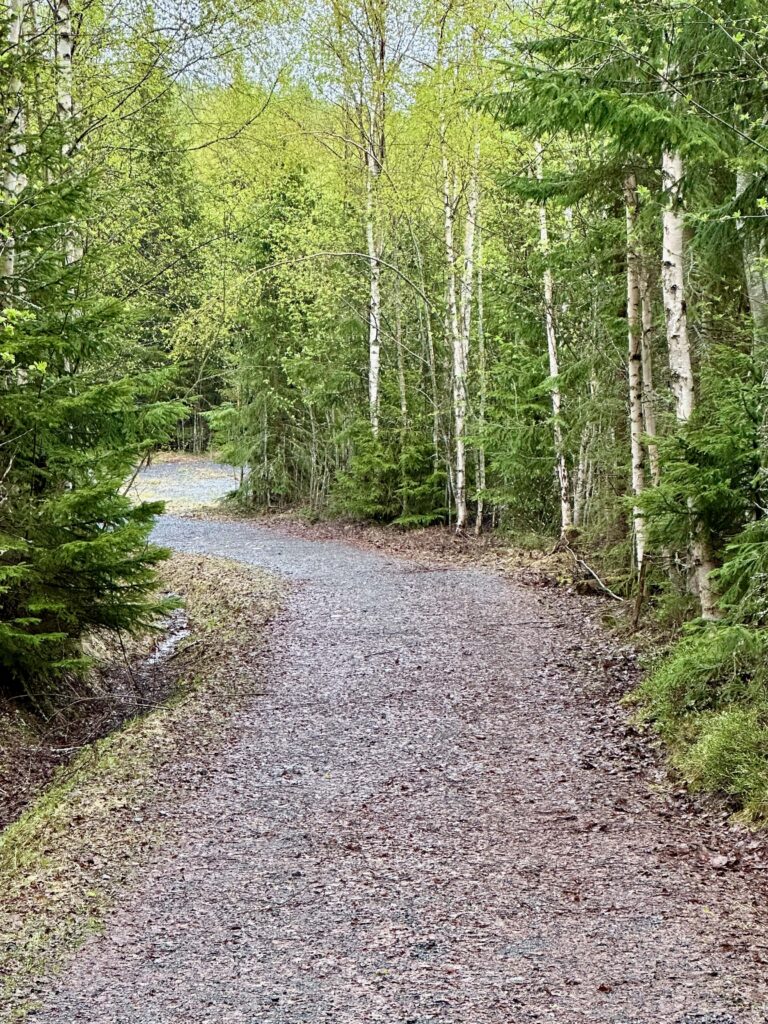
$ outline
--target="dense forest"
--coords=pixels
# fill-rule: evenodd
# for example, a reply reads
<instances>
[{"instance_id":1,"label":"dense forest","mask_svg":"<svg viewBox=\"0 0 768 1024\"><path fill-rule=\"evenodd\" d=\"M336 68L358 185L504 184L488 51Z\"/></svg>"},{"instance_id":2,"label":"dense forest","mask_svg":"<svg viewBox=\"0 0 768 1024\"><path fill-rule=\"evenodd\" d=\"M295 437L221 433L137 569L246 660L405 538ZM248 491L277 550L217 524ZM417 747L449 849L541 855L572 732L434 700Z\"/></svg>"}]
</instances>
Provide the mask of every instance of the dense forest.
<instances>
[{"instance_id":1,"label":"dense forest","mask_svg":"<svg viewBox=\"0 0 768 1024\"><path fill-rule=\"evenodd\" d=\"M656 723L690 778L736 795L755 815L768 812L768 165L768 23L759 0L553 0L516 4L491 0L327 0L321 3L140 0L5 0L2 21L1 369L0 408L0 656L5 692L43 705L64 675L82 668L81 638L94 629L141 631L164 609L154 592L154 567L165 554L148 540L159 505L132 503L125 484L158 449L208 450L242 469L238 500L253 510L292 509L414 527L441 526L463 536L499 530L519 544L578 550L635 620L682 632L674 649L641 688L642 712Z\"/></svg>"}]
</instances>

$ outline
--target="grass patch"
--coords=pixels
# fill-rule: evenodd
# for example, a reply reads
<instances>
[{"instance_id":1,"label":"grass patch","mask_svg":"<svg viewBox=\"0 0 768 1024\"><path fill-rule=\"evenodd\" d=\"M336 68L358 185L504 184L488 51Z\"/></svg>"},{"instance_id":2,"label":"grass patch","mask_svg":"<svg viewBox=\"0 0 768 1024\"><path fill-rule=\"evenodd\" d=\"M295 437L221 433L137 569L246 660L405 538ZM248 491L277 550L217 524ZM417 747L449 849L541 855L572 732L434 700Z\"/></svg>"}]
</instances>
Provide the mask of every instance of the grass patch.
<instances>
[{"instance_id":1,"label":"grass patch","mask_svg":"<svg viewBox=\"0 0 768 1024\"><path fill-rule=\"evenodd\" d=\"M714 792L726 796L744 820L768 825L768 631L738 625L715 624L697 628L664 657L632 696L641 720L651 724L670 748L673 763L692 789Z\"/></svg>"},{"instance_id":2,"label":"grass patch","mask_svg":"<svg viewBox=\"0 0 768 1024\"><path fill-rule=\"evenodd\" d=\"M22 817L0 835L0 1023L18 1021L37 1006L46 989L46 981L74 948L100 927L106 913L129 878L143 864L160 841L174 841L174 807L190 797L177 773L166 770L177 762L208 756L213 745L224 743L234 710L251 700L261 685L253 671L253 661L260 645L263 627L280 604L284 586L267 573L223 559L176 555L162 568L163 586L185 597L191 632L166 668L175 675L174 696L165 704L80 752Z\"/></svg>"}]
</instances>

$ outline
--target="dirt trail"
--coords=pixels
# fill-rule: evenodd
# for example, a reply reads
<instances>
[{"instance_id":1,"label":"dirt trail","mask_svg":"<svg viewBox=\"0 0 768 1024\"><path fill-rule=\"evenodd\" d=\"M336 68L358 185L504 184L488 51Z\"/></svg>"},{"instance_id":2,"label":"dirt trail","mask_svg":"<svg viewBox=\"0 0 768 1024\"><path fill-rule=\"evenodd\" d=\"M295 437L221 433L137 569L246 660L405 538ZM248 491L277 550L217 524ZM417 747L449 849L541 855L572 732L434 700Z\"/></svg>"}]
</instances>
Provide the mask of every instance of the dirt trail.
<instances>
[{"instance_id":1,"label":"dirt trail","mask_svg":"<svg viewBox=\"0 0 768 1024\"><path fill-rule=\"evenodd\" d=\"M264 655L265 693L237 723L236 742L203 767L206 789L183 809L187 838L179 848L162 848L106 925L76 956L36 1020L48 1024L460 1024L611 1022L615 1024L732 1024L768 1020L766 913L744 879L685 854L697 841L690 822L669 819L649 785L611 758L580 691L582 629L571 614L561 618L534 593L481 571L424 568L339 543L306 541L246 522L196 520L165 516L157 528L157 539L183 551L222 555L278 571L297 581ZM183 466L170 474L183 492Z\"/></svg>"}]
</instances>

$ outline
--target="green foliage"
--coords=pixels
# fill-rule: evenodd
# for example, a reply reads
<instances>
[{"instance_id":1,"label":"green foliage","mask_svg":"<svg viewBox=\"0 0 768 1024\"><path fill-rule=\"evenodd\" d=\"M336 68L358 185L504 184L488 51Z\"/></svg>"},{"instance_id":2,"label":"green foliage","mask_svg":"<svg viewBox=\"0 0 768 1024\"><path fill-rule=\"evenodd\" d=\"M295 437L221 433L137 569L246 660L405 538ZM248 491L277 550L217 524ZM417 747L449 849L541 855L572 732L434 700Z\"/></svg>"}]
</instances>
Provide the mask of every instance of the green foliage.
<instances>
[{"instance_id":1,"label":"green foliage","mask_svg":"<svg viewBox=\"0 0 768 1024\"><path fill-rule=\"evenodd\" d=\"M754 505L760 458L759 382L752 357L721 345L711 351L701 373L700 403L691 420L673 435L661 441L659 448L664 470L660 486L647 491L640 501L648 516L652 540L660 548L683 549L694 528L705 536L713 552L720 556L725 545L745 524Z\"/></svg>"},{"instance_id":2,"label":"green foliage","mask_svg":"<svg viewBox=\"0 0 768 1024\"><path fill-rule=\"evenodd\" d=\"M717 624L696 630L681 641L640 687L635 696L643 720L650 721L672 748L675 764L693 786L725 793L750 816L765 818L768 814L768 632L739 625Z\"/></svg>"},{"instance_id":3,"label":"green foliage","mask_svg":"<svg viewBox=\"0 0 768 1024\"><path fill-rule=\"evenodd\" d=\"M730 621L745 622L764 627L768 622L768 520L763 519L751 524L728 545L725 554L725 562L717 574L717 580L721 593L721 603Z\"/></svg>"},{"instance_id":4,"label":"green foliage","mask_svg":"<svg viewBox=\"0 0 768 1024\"><path fill-rule=\"evenodd\" d=\"M445 506L445 475L441 468L435 466L434 453L426 444L419 446L414 440L395 431L385 431L374 437L367 422L355 424L350 434L351 453L347 469L338 474L331 496L331 511L361 519L389 522L406 527L426 526L447 520L448 512Z\"/></svg>"},{"instance_id":5,"label":"green foliage","mask_svg":"<svg viewBox=\"0 0 768 1024\"><path fill-rule=\"evenodd\" d=\"M2 693L26 697L40 707L50 701L66 676L83 668L81 640L89 630L144 631L169 605L156 597L154 567L166 553L148 542L154 518L162 506L133 503L123 492L126 480L144 453L167 439L185 406L173 396L173 376L136 333L136 313L103 288L113 269L95 237L89 245L88 223L97 216L92 202L105 177L88 172L85 158L65 155L63 146L74 127L61 120L38 135L30 132L19 160L25 174L24 201L2 217L15 237L15 261L4 281L0 319L0 670ZM18 73L33 95L43 97L50 83L50 67L32 51Z\"/></svg>"}]
</instances>

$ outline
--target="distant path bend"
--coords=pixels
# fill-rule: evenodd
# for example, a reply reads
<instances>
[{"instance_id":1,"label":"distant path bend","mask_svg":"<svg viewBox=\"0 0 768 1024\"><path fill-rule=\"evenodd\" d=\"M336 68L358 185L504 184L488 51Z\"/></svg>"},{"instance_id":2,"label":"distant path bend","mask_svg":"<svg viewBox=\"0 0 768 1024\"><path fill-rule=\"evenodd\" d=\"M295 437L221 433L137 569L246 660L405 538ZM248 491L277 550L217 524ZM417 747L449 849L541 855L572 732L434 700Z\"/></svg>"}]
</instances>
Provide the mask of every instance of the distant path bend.
<instances>
[{"instance_id":1,"label":"distant path bend","mask_svg":"<svg viewBox=\"0 0 768 1024\"><path fill-rule=\"evenodd\" d=\"M572 618L561 621L530 591L478 570L430 570L339 543L302 540L247 522L163 517L156 539L181 551L227 556L301 580L271 631L262 666L268 690L238 722L237 741L210 763L208 789L195 800L183 845L159 850L105 928L77 954L37 1021L56 1024L500 1024L599 1022L615 1024L751 1024L768 1020L765 983L766 915L741 879L671 852L694 842L689 825L664 819L646 784L609 759L587 703L574 692L580 640Z\"/></svg>"}]
</instances>

